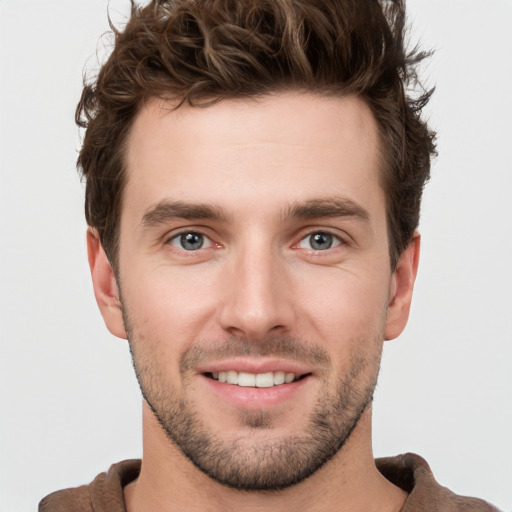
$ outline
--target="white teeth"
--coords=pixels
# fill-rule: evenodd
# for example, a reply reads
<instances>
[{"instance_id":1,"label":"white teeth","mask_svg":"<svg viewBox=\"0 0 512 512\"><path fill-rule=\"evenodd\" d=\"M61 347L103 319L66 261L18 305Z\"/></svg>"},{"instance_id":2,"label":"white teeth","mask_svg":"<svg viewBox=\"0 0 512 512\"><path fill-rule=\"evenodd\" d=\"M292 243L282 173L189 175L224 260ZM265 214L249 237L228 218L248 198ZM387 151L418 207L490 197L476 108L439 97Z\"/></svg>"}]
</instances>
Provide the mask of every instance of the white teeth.
<instances>
[{"instance_id":1,"label":"white teeth","mask_svg":"<svg viewBox=\"0 0 512 512\"><path fill-rule=\"evenodd\" d=\"M280 385L285 383L285 372L279 371L274 373L274 378L273 378L275 386L276 385Z\"/></svg>"},{"instance_id":2,"label":"white teeth","mask_svg":"<svg viewBox=\"0 0 512 512\"><path fill-rule=\"evenodd\" d=\"M292 373L286 373L285 378L285 383L291 383L295 379L295 375Z\"/></svg>"},{"instance_id":3,"label":"white teeth","mask_svg":"<svg viewBox=\"0 0 512 512\"><path fill-rule=\"evenodd\" d=\"M227 378L226 382L230 384L237 384L238 382L238 373L235 371L228 371L227 374Z\"/></svg>"},{"instance_id":4,"label":"white teeth","mask_svg":"<svg viewBox=\"0 0 512 512\"><path fill-rule=\"evenodd\" d=\"M282 371L262 373L263 374L255 374L230 370L231 371L212 372L211 374L214 379L222 383L226 383L246 387L254 387L265 388L286 383L290 383L294 381L297 376L293 373L286 373Z\"/></svg>"},{"instance_id":5,"label":"white teeth","mask_svg":"<svg viewBox=\"0 0 512 512\"><path fill-rule=\"evenodd\" d=\"M249 387L255 387L256 385L256 376L257 375L244 372L240 372L238 375L238 378L236 383L240 386ZM238 372L233 372L236 373Z\"/></svg>"},{"instance_id":6,"label":"white teeth","mask_svg":"<svg viewBox=\"0 0 512 512\"><path fill-rule=\"evenodd\" d=\"M257 374L256 377L256 387L262 388L265 387L270 387L274 386L274 381L273 374L274 373L270 372L269 373L261 374Z\"/></svg>"}]
</instances>

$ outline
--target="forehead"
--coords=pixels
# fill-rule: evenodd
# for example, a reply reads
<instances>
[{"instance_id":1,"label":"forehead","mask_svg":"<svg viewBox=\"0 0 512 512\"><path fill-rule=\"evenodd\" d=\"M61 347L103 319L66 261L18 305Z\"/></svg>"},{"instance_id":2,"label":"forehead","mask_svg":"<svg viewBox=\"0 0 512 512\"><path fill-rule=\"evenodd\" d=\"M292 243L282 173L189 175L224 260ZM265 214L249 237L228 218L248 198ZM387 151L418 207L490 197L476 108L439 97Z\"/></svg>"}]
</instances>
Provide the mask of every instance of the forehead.
<instances>
[{"instance_id":1,"label":"forehead","mask_svg":"<svg viewBox=\"0 0 512 512\"><path fill-rule=\"evenodd\" d=\"M382 192L379 185L379 152L377 127L371 111L362 100L355 97L323 97L307 93L288 92L257 99L225 100L205 108L183 106L174 110L172 105L156 100L149 101L137 116L128 139L127 158L127 181L123 211L136 212L140 219L148 207L165 199L213 203L225 207L254 207L256 197L261 207L272 209L287 203L332 196L347 196L357 202L382 203Z\"/></svg>"}]
</instances>

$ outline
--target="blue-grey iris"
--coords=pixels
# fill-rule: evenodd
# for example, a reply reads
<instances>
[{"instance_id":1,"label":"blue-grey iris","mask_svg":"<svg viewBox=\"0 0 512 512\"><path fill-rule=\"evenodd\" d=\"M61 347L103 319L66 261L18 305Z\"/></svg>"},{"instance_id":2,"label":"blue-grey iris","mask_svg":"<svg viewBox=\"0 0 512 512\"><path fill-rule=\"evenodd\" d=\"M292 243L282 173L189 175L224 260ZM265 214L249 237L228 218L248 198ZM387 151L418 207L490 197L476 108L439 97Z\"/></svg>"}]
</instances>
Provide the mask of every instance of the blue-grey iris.
<instances>
[{"instance_id":1,"label":"blue-grey iris","mask_svg":"<svg viewBox=\"0 0 512 512\"><path fill-rule=\"evenodd\" d=\"M204 239L203 235L196 233L187 233L180 236L180 242L182 246L185 250L193 251L196 250L201 249L204 243Z\"/></svg>"},{"instance_id":2,"label":"blue-grey iris","mask_svg":"<svg viewBox=\"0 0 512 512\"><path fill-rule=\"evenodd\" d=\"M326 250L332 247L333 243L333 235L327 233L320 232L310 235L309 239L312 249L317 250Z\"/></svg>"}]
</instances>

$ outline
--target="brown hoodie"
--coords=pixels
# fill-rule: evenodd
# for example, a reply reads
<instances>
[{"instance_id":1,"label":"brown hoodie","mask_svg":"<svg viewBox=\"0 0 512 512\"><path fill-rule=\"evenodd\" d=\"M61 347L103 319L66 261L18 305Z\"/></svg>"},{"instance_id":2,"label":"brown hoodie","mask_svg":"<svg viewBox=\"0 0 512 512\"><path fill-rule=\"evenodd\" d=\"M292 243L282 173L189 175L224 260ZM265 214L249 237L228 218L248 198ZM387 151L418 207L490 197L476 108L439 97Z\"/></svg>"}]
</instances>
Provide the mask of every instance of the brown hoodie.
<instances>
[{"instance_id":1,"label":"brown hoodie","mask_svg":"<svg viewBox=\"0 0 512 512\"><path fill-rule=\"evenodd\" d=\"M393 457L376 459L377 468L388 480L410 494L400 512L500 512L497 508L480 499L459 496L437 483L426 461L418 455L410 453ZM44 498L39 505L39 512L126 512L123 494L123 487L138 477L140 469L141 460L127 460L111 466L108 472L99 474L91 484L55 492Z\"/></svg>"}]
</instances>

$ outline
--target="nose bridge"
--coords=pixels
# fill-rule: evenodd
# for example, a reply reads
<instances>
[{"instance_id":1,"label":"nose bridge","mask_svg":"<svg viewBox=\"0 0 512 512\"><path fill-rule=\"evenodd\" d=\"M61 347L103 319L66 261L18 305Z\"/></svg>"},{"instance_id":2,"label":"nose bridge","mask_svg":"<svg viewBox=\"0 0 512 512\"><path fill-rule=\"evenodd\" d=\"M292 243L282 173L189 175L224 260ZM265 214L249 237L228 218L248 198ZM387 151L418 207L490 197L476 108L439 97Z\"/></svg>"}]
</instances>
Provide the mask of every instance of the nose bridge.
<instances>
[{"instance_id":1,"label":"nose bridge","mask_svg":"<svg viewBox=\"0 0 512 512\"><path fill-rule=\"evenodd\" d=\"M264 336L272 331L275 333L288 330L292 322L293 308L288 293L285 263L279 252L273 248L271 242L261 237L255 237L237 248L229 264L229 283L225 289L224 300L221 305L220 320L223 328L231 334L257 338Z\"/></svg>"}]
</instances>

